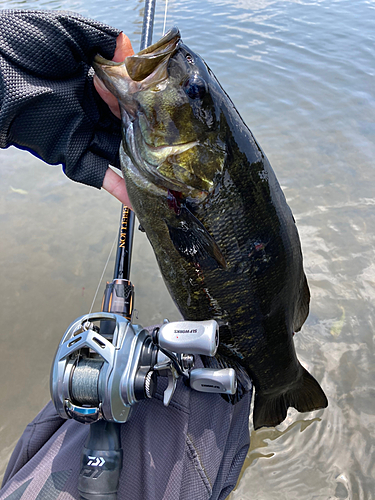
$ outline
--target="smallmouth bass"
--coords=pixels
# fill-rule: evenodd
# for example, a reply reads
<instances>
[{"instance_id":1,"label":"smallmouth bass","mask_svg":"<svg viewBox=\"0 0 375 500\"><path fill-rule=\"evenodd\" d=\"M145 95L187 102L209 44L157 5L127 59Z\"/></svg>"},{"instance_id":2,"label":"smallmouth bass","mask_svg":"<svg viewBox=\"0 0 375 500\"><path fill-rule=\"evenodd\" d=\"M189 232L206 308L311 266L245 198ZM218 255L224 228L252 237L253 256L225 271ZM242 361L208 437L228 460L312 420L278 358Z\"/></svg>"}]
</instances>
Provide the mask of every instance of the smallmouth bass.
<instances>
[{"instance_id":1,"label":"smallmouth bass","mask_svg":"<svg viewBox=\"0 0 375 500\"><path fill-rule=\"evenodd\" d=\"M255 429L265 426L274 426L284 421L289 406L303 412L327 407L327 399L319 384L298 362L293 341L293 334L300 330L308 315L310 294L303 268L301 246L294 218L267 158L231 101L205 62L182 42L179 32L175 27L158 42L120 63L115 63L96 56L94 64L96 73L106 86L118 99L122 115L123 138L120 154L123 172L132 206L152 246L168 289L184 318L190 320L216 319L220 328L219 355L244 367L253 381L255 389L253 420Z\"/></svg>"}]
</instances>

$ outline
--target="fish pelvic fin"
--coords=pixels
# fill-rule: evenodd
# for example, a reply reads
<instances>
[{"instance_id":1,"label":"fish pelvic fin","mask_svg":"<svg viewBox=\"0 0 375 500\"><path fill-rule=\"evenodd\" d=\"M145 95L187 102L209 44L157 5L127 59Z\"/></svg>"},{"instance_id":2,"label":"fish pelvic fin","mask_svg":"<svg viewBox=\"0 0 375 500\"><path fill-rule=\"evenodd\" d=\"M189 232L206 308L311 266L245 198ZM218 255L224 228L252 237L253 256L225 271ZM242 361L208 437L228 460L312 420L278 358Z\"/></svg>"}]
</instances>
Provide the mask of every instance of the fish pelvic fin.
<instances>
[{"instance_id":1,"label":"fish pelvic fin","mask_svg":"<svg viewBox=\"0 0 375 500\"><path fill-rule=\"evenodd\" d=\"M286 417L288 408L293 407L300 412L307 412L328 407L328 401L322 389L319 384L311 374L302 367L302 373L298 385L287 391L274 396L270 396L255 392L255 396L253 416L254 429L256 430L262 427L274 427L282 422Z\"/></svg>"}]
</instances>

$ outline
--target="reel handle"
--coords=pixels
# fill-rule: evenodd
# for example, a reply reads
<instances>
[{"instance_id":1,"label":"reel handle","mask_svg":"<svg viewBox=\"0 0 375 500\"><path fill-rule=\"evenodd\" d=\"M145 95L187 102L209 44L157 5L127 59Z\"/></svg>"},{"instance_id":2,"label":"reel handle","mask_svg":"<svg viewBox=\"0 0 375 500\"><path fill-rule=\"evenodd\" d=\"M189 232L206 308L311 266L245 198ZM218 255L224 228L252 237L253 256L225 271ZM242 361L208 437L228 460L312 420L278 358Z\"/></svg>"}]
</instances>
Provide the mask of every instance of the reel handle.
<instances>
[{"instance_id":1,"label":"reel handle","mask_svg":"<svg viewBox=\"0 0 375 500\"><path fill-rule=\"evenodd\" d=\"M195 390L201 392L218 393L232 395L236 394L237 386L237 379L235 370L232 368L215 369L205 368L197 368L190 371L190 387Z\"/></svg>"}]
</instances>

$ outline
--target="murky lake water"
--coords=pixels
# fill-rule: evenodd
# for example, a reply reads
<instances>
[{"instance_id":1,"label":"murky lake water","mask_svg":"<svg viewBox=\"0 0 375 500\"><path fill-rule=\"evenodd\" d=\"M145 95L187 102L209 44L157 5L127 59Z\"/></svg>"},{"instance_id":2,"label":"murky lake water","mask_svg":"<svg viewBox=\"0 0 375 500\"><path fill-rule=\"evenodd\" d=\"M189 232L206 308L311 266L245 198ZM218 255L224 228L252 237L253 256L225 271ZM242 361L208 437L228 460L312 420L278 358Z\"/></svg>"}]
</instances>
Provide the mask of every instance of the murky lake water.
<instances>
[{"instance_id":1,"label":"murky lake water","mask_svg":"<svg viewBox=\"0 0 375 500\"><path fill-rule=\"evenodd\" d=\"M322 384L330 403L326 410L303 415L291 410L286 421L276 429L251 431L251 446L238 488L230 500L324 500L333 499L370 500L375 498L375 391L374 387L375 257L375 59L375 0L181 0L169 2L167 26L178 25L185 43L205 58L267 154L294 213L301 237L306 271L312 295L310 316L295 340L300 360ZM0 263L1 373L0 476L22 430L48 400L49 369L59 340L71 321L88 310L118 227L121 206L106 193L72 183L61 172L61 168L47 166L27 153L13 148L0 152ZM166 292L146 238L140 232L136 236L131 278L136 288L136 306L141 324L160 322L164 317L178 318L178 314ZM73 10L123 29L138 49L144 1L129 0L51 1L28 0L24 1L0 1L0 8L40 8ZM161 35L165 5L158 4L153 40ZM113 258L104 278L112 278ZM94 308L99 310L103 285Z\"/></svg>"}]
</instances>

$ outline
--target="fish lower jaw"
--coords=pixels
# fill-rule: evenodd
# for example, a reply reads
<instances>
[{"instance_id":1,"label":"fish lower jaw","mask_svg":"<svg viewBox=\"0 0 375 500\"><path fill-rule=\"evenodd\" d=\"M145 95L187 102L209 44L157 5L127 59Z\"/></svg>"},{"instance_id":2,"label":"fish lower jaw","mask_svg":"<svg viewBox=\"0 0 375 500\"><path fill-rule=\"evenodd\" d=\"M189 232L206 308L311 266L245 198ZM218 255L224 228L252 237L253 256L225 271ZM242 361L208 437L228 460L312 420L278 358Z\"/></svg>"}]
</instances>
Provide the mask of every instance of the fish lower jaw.
<instances>
[{"instance_id":1,"label":"fish lower jaw","mask_svg":"<svg viewBox=\"0 0 375 500\"><path fill-rule=\"evenodd\" d=\"M130 177L135 184L142 190L146 190L151 194L167 199L169 190L182 191L185 187L167 180L157 171L156 167L148 163L137 155L135 155L131 159L121 146L120 151L120 161L124 177Z\"/></svg>"},{"instance_id":2,"label":"fish lower jaw","mask_svg":"<svg viewBox=\"0 0 375 500\"><path fill-rule=\"evenodd\" d=\"M163 165L171 157L182 153L198 145L199 141L193 141L185 143L165 146L152 146L145 142L144 139L134 133L134 126L129 121L126 133L126 148L123 143L120 149L120 160L125 176L125 170L129 172L135 183L141 188L146 189L154 194L167 199L170 191L180 192L184 198L190 197L200 202L207 196L208 192L191 186L179 180L165 176L160 170ZM128 151L130 156L125 152Z\"/></svg>"},{"instance_id":3,"label":"fish lower jaw","mask_svg":"<svg viewBox=\"0 0 375 500\"><path fill-rule=\"evenodd\" d=\"M199 144L196 140L190 143L178 144L171 146L147 146L147 150L143 148L144 154L142 154L142 148L138 147L133 157L136 158L136 162L139 171L143 172L143 175L153 182L162 190L166 192L171 191L181 192L185 197L191 196L195 198L201 198L207 195L206 191L199 190L183 180L176 177L169 176L164 174L163 169L168 168L169 159L183 153Z\"/></svg>"}]
</instances>

